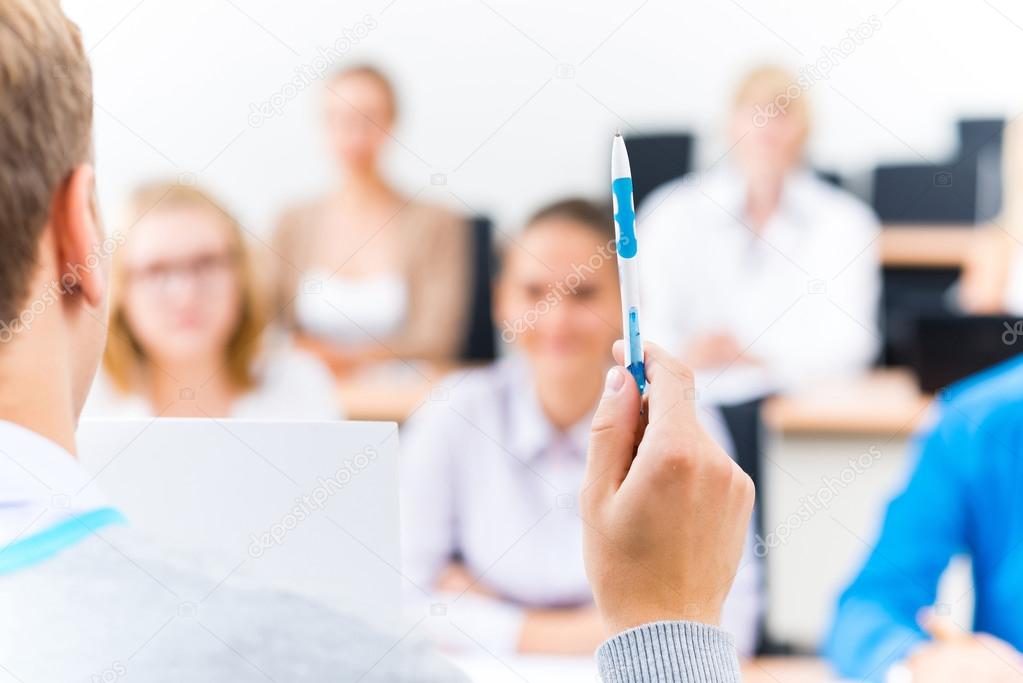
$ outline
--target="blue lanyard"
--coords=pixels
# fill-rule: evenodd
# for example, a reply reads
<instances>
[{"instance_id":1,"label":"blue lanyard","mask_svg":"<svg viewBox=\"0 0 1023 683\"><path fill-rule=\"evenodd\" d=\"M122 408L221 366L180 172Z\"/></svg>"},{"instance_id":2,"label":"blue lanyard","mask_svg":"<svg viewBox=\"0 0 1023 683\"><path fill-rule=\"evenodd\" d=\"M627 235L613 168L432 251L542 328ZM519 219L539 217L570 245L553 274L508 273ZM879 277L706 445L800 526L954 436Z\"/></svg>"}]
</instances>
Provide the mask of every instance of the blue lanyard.
<instances>
[{"instance_id":1,"label":"blue lanyard","mask_svg":"<svg viewBox=\"0 0 1023 683\"><path fill-rule=\"evenodd\" d=\"M45 530L14 542L0 548L0 575L12 573L39 563L52 557L91 535L99 529L112 524L126 523L124 516L115 508L106 507L73 516Z\"/></svg>"}]
</instances>

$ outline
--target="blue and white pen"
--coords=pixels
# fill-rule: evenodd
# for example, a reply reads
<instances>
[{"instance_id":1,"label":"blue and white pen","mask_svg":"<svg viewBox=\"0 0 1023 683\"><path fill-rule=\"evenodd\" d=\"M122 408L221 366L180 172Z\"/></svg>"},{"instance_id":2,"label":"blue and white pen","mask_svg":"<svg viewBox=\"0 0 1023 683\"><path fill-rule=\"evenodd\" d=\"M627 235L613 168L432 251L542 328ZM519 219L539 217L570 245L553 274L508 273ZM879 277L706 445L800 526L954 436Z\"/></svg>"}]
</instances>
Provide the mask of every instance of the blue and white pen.
<instances>
[{"instance_id":1,"label":"blue and white pen","mask_svg":"<svg viewBox=\"0 0 1023 683\"><path fill-rule=\"evenodd\" d=\"M639 323L639 294L638 245L636 237L636 220L630 164L624 140L619 131L613 138L611 157L611 181L616 239L616 247L623 315L623 330L625 346L625 365L636 381L641 394L645 392L646 385L644 359Z\"/></svg>"}]
</instances>

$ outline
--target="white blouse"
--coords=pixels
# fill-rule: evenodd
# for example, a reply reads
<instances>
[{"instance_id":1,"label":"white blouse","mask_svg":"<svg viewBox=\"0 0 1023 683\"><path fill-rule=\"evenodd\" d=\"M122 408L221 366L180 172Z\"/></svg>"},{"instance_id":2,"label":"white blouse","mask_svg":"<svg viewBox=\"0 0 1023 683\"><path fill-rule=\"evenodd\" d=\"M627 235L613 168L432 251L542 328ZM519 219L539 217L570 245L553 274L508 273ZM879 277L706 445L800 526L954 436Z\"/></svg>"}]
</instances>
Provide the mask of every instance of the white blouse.
<instances>
[{"instance_id":1,"label":"white blouse","mask_svg":"<svg viewBox=\"0 0 1023 683\"><path fill-rule=\"evenodd\" d=\"M408 307L407 283L399 274L383 274L357 278L334 276L323 270L313 270L302 277L295 303L296 322L302 330L344 344L366 344L393 337L401 328L407 315Z\"/></svg>"},{"instance_id":2,"label":"white blouse","mask_svg":"<svg viewBox=\"0 0 1023 683\"><path fill-rule=\"evenodd\" d=\"M763 360L761 365L732 364L696 372L700 394L713 403L738 403L827 376L861 372L870 365L879 347L878 310L880 295L880 272L877 242L879 225L869 208L850 194L824 183L805 171L796 171L787 178L779 207L757 235L744 217L745 182L734 169L724 168L669 183L654 191L640 206L637 218L645 337L677 353L702 334L729 333L750 356Z\"/></svg>"}]
</instances>

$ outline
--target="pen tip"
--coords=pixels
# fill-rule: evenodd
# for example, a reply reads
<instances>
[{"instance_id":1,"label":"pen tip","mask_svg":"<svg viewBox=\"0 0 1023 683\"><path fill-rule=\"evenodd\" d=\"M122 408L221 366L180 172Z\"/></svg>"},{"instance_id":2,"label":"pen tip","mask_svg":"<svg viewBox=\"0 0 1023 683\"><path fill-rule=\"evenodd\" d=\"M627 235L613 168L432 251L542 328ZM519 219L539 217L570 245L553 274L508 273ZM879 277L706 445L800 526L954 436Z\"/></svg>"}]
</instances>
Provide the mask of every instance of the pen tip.
<instances>
[{"instance_id":1,"label":"pen tip","mask_svg":"<svg viewBox=\"0 0 1023 683\"><path fill-rule=\"evenodd\" d=\"M620 129L617 129L616 127L615 136L616 137L621 137Z\"/></svg>"}]
</instances>

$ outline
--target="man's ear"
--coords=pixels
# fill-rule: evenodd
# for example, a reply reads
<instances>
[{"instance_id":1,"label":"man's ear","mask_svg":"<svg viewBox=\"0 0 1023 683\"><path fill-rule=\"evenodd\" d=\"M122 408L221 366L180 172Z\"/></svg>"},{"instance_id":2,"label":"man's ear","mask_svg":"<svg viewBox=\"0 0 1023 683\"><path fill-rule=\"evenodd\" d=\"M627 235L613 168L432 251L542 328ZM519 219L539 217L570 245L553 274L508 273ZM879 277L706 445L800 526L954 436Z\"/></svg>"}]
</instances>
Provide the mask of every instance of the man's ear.
<instances>
[{"instance_id":1,"label":"man's ear","mask_svg":"<svg viewBox=\"0 0 1023 683\"><path fill-rule=\"evenodd\" d=\"M91 164L86 163L76 167L54 197L51 209L51 224L58 251L58 278L64 292L78 291L83 295L88 305L95 308L100 307L106 294L106 280L101 246L102 236L96 215L94 201L94 171Z\"/></svg>"}]
</instances>

